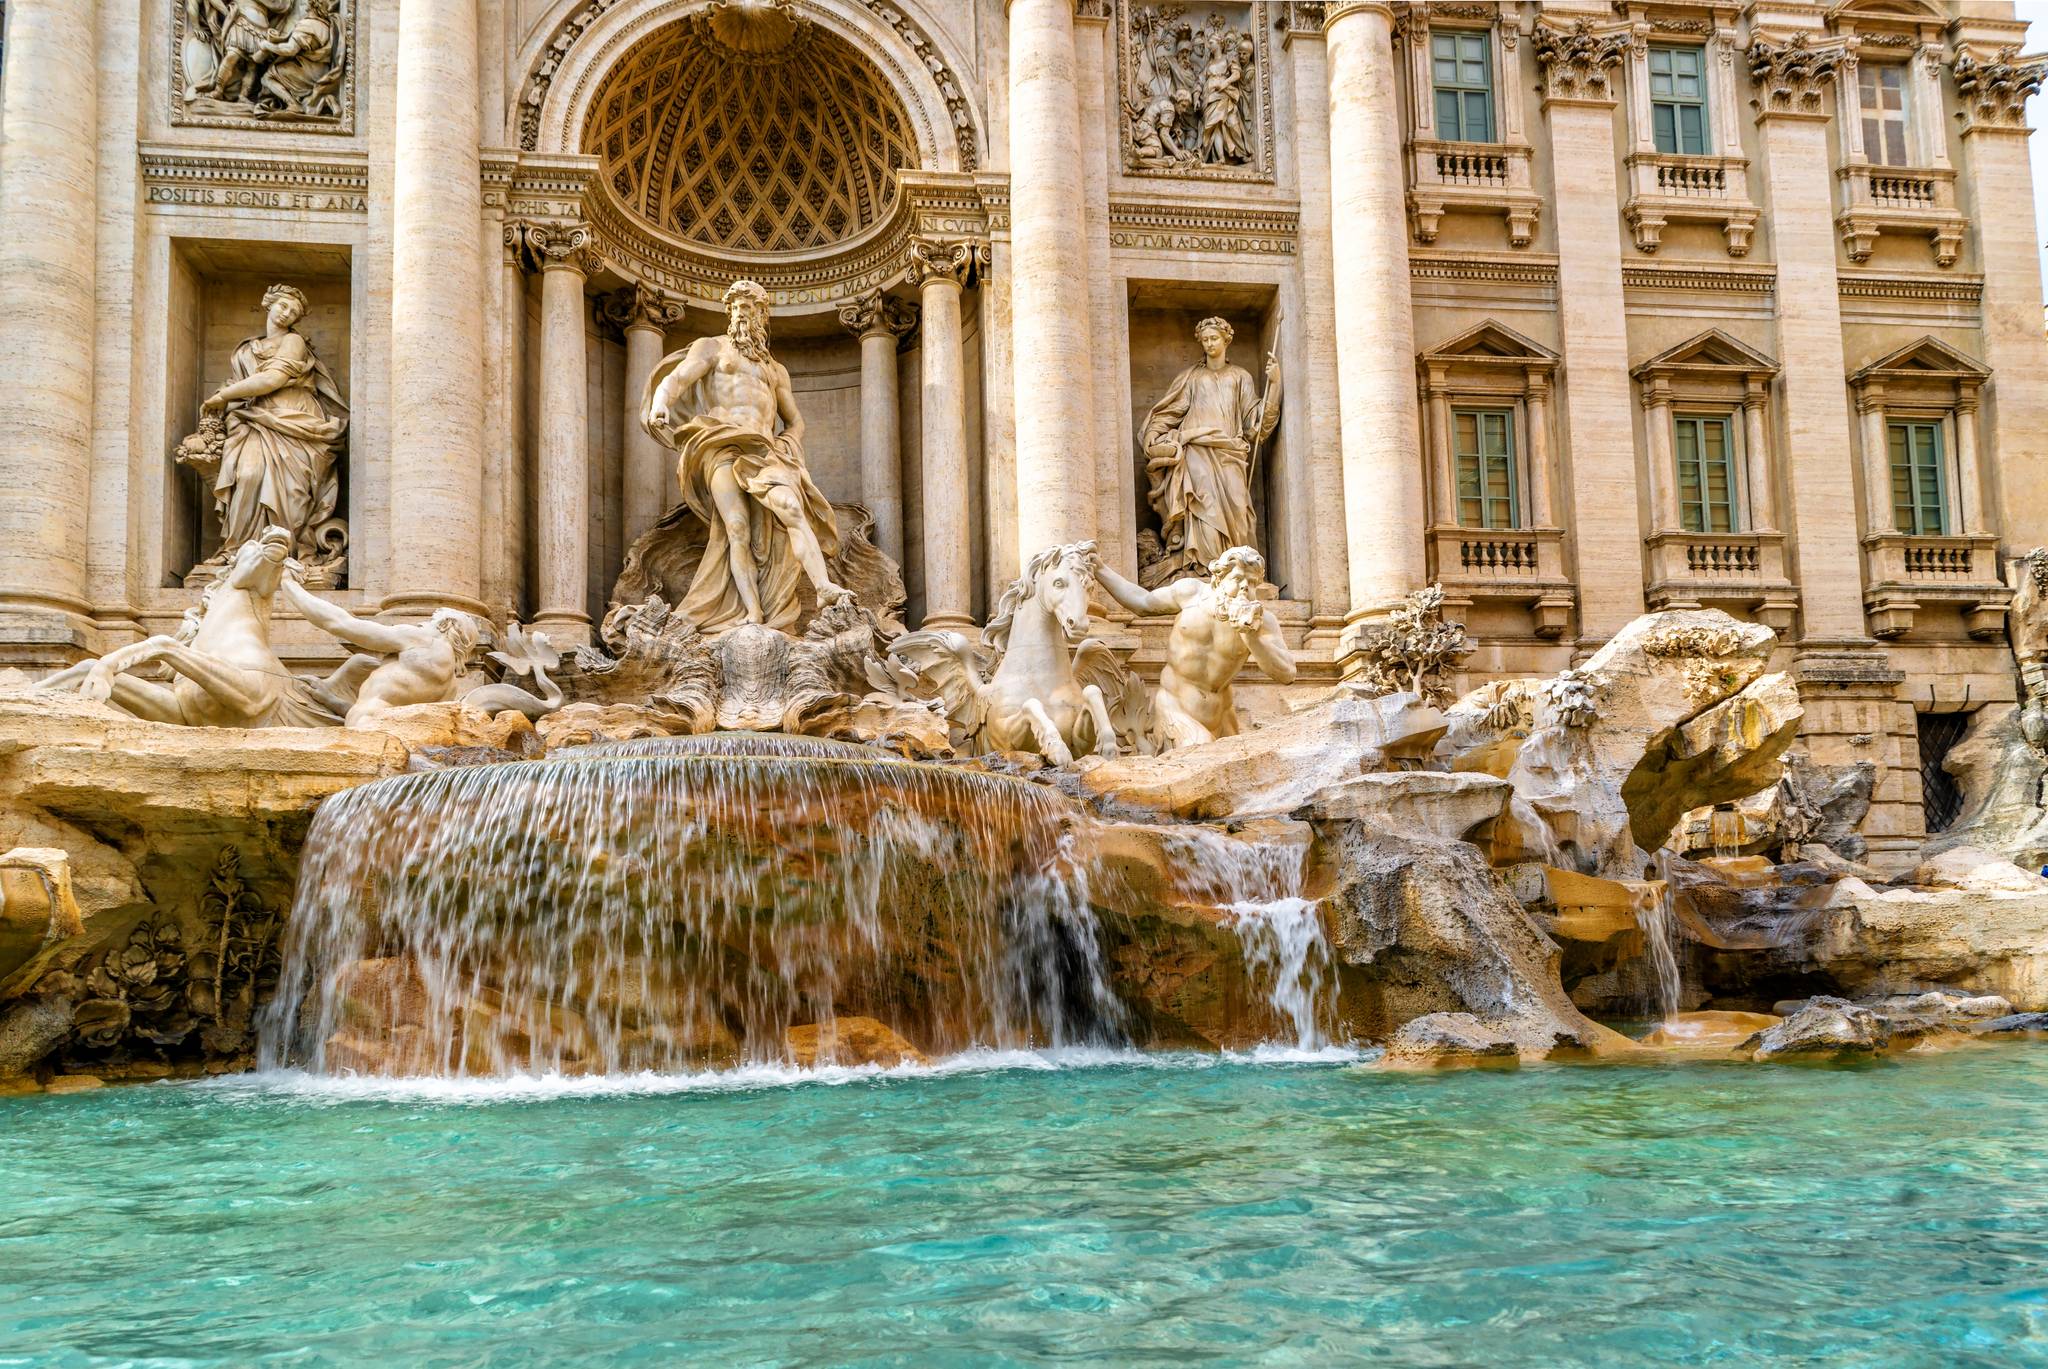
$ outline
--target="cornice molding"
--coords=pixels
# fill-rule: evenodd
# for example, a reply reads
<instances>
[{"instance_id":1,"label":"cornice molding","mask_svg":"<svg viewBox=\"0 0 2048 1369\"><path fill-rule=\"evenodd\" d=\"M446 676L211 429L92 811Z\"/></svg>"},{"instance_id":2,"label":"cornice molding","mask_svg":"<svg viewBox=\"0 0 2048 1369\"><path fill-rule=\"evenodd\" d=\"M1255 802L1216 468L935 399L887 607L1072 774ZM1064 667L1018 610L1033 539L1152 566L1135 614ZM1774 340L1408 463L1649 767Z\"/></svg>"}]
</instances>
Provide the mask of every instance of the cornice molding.
<instances>
[{"instance_id":1,"label":"cornice molding","mask_svg":"<svg viewBox=\"0 0 2048 1369\"><path fill-rule=\"evenodd\" d=\"M356 151L316 155L299 152L254 152L235 149L203 149L145 143L138 150L146 204L166 207L241 208L355 215L366 214L369 179L367 155Z\"/></svg>"}]
</instances>

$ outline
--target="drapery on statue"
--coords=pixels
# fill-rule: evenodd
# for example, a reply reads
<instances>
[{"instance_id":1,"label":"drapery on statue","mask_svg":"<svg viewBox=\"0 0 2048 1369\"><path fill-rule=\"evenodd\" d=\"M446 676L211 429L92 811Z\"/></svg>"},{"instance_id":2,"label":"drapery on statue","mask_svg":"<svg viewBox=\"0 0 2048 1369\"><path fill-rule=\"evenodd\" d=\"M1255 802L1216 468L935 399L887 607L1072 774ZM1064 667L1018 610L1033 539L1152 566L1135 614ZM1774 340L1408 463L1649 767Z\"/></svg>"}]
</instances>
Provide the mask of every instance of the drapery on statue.
<instances>
[{"instance_id":1,"label":"drapery on statue","mask_svg":"<svg viewBox=\"0 0 2048 1369\"><path fill-rule=\"evenodd\" d=\"M184 83L178 94L183 113L219 117L339 122L344 112L342 87L348 73L348 27L341 0L180 0L180 63Z\"/></svg>"},{"instance_id":2,"label":"drapery on statue","mask_svg":"<svg viewBox=\"0 0 2048 1369\"><path fill-rule=\"evenodd\" d=\"M2008 632L2021 677L2021 727L2024 738L2036 749L2048 754L2048 548L2035 548L2018 561L2019 584L2008 614Z\"/></svg>"},{"instance_id":3,"label":"drapery on statue","mask_svg":"<svg viewBox=\"0 0 2048 1369\"><path fill-rule=\"evenodd\" d=\"M1225 551L1209 568L1208 578L1186 577L1149 590L1098 564L1095 577L1118 603L1135 614L1176 614L1152 709L1153 738L1161 751L1237 735L1240 728L1231 684L1247 661L1255 662L1270 679L1282 684L1292 683L1298 670L1273 611L1259 601L1256 591L1266 572L1263 558L1249 546L1235 546Z\"/></svg>"},{"instance_id":4,"label":"drapery on statue","mask_svg":"<svg viewBox=\"0 0 2048 1369\"><path fill-rule=\"evenodd\" d=\"M308 582L317 588L333 587L343 571L347 537L343 521L334 517L339 492L338 455L349 411L330 372L295 327L308 309L303 293L283 284L271 286L263 295L266 331L239 344L231 362L232 378L202 403L200 429L182 441L175 457L201 475L213 496L221 538L218 552L195 569L198 583L228 567L238 549L273 525L284 528L291 538L291 556L305 565Z\"/></svg>"},{"instance_id":5,"label":"drapery on statue","mask_svg":"<svg viewBox=\"0 0 2048 1369\"><path fill-rule=\"evenodd\" d=\"M1226 359L1235 332L1225 319L1205 318L1195 328L1205 360L1184 370L1147 416L1140 443L1148 457L1149 501L1161 521L1162 559L1145 568L1144 582L1155 585L1183 574L1200 575L1230 547L1256 545L1251 487L1253 454L1277 426L1281 394L1280 367L1276 356L1267 356L1265 395L1258 394L1251 374Z\"/></svg>"},{"instance_id":6,"label":"drapery on statue","mask_svg":"<svg viewBox=\"0 0 2048 1369\"><path fill-rule=\"evenodd\" d=\"M707 547L679 610L704 633L716 633L747 621L790 632L799 624L801 578L808 576L821 607L852 599L852 593L833 581L826 559L838 553L839 534L830 504L807 473L802 446L804 427L786 369L769 355L767 293L758 283L741 279L725 292L729 323L725 335L700 339L656 365L642 398L642 422L650 433L678 453L677 468L683 499L708 528Z\"/></svg>"}]
</instances>

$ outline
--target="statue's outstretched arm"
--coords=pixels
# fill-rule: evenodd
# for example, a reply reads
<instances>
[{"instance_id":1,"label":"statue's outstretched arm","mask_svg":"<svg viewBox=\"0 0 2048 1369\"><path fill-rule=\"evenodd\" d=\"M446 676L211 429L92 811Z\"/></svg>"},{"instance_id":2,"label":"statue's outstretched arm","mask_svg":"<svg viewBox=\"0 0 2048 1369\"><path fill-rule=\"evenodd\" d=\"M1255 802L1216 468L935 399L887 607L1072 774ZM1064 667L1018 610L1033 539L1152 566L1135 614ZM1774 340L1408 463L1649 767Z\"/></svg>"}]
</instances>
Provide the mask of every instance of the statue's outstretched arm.
<instances>
[{"instance_id":1,"label":"statue's outstretched arm","mask_svg":"<svg viewBox=\"0 0 2048 1369\"><path fill-rule=\"evenodd\" d=\"M1181 606L1180 598L1171 591L1181 582L1177 582L1157 590L1148 590L1106 566L1098 565L1096 572L1097 579L1115 601L1132 613L1148 615L1163 615L1177 613Z\"/></svg>"},{"instance_id":2,"label":"statue's outstretched arm","mask_svg":"<svg viewBox=\"0 0 2048 1369\"><path fill-rule=\"evenodd\" d=\"M359 618L316 595L291 578L287 577L280 582L280 592L310 623L332 636L362 650L383 655L394 655L407 648L410 629Z\"/></svg>"}]
</instances>

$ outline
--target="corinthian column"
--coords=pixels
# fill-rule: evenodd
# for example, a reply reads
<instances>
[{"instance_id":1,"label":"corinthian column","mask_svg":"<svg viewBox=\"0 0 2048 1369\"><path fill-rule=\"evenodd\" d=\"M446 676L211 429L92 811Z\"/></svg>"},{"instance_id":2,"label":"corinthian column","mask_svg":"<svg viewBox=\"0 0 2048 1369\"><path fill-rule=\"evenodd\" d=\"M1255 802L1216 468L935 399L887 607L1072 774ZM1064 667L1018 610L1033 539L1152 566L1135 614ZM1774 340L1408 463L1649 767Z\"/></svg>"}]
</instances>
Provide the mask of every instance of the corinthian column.
<instances>
[{"instance_id":1,"label":"corinthian column","mask_svg":"<svg viewBox=\"0 0 2048 1369\"><path fill-rule=\"evenodd\" d=\"M1019 561L1047 547L1094 537L1097 521L1085 204L1072 0L1009 0L1009 136L1014 374Z\"/></svg>"},{"instance_id":2,"label":"corinthian column","mask_svg":"<svg viewBox=\"0 0 2048 1369\"><path fill-rule=\"evenodd\" d=\"M539 539L539 606L533 622L558 645L589 643L591 622L586 605L589 510L589 489L586 337L584 291L588 262L589 231L581 225L532 227L528 231L529 247L543 262L538 453Z\"/></svg>"},{"instance_id":3,"label":"corinthian column","mask_svg":"<svg viewBox=\"0 0 2048 1369\"><path fill-rule=\"evenodd\" d=\"M1397 172L1402 156L1389 4L1339 0L1326 10L1331 238L1339 246L1334 277L1334 315L1351 622L1374 615L1424 582L1425 495L1419 452L1414 340L1403 180Z\"/></svg>"},{"instance_id":4,"label":"corinthian column","mask_svg":"<svg viewBox=\"0 0 2048 1369\"><path fill-rule=\"evenodd\" d=\"M45 0L13 7L8 19L4 105L0 105L0 291L0 650L11 650L8 628L33 618L46 627L53 617L73 634L71 642L47 644L71 656L89 644L82 640L86 587L94 357L98 1Z\"/></svg>"},{"instance_id":5,"label":"corinthian column","mask_svg":"<svg viewBox=\"0 0 2048 1369\"><path fill-rule=\"evenodd\" d=\"M915 325L916 307L878 290L839 306L840 321L859 339L861 363L861 411L860 486L862 502L875 518L875 545L900 566L903 560L902 489L899 453L900 410L896 361L898 340Z\"/></svg>"},{"instance_id":6,"label":"corinthian column","mask_svg":"<svg viewBox=\"0 0 2048 1369\"><path fill-rule=\"evenodd\" d=\"M982 249L977 244L916 239L910 249L912 282L920 289L923 326L921 346L922 475L924 604L923 627L957 629L971 628L972 572L961 301L963 290L976 273ZM1086 452L1082 429L1073 433L1073 449Z\"/></svg>"},{"instance_id":7,"label":"corinthian column","mask_svg":"<svg viewBox=\"0 0 2048 1369\"><path fill-rule=\"evenodd\" d=\"M385 610L411 615L451 603L479 613L482 473L482 291L478 24L476 0L400 0L396 49L391 358L390 565Z\"/></svg>"},{"instance_id":8,"label":"corinthian column","mask_svg":"<svg viewBox=\"0 0 2048 1369\"><path fill-rule=\"evenodd\" d=\"M642 421L641 404L648 380L664 353L666 331L684 318L684 307L641 281L605 297L602 308L605 319L622 330L625 345L623 511L627 545L650 529L678 495L672 465L672 453L647 431Z\"/></svg>"}]
</instances>

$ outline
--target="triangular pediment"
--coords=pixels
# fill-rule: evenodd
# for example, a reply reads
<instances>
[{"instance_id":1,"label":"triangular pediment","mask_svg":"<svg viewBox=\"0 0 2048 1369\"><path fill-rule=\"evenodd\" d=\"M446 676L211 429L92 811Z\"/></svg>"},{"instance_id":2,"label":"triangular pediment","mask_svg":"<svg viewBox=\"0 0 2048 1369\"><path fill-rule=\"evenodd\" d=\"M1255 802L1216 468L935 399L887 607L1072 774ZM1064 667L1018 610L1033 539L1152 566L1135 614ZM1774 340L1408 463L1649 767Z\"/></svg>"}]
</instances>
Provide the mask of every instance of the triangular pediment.
<instances>
[{"instance_id":1,"label":"triangular pediment","mask_svg":"<svg viewBox=\"0 0 2048 1369\"><path fill-rule=\"evenodd\" d=\"M1833 6L1828 12L1830 22L1845 17L1852 17L1874 20L1906 21L1916 23L1947 23L1947 17L1935 6L1923 0L1849 0Z\"/></svg>"},{"instance_id":2,"label":"triangular pediment","mask_svg":"<svg viewBox=\"0 0 2048 1369\"><path fill-rule=\"evenodd\" d=\"M1674 346L1638 365L1631 373L1640 379L1660 372L1714 370L1747 375L1767 375L1776 373L1778 366L1775 360L1718 328L1712 328Z\"/></svg>"},{"instance_id":3,"label":"triangular pediment","mask_svg":"<svg viewBox=\"0 0 2048 1369\"><path fill-rule=\"evenodd\" d=\"M1987 379L1991 373L1988 367L1931 335L1927 335L1861 368L1851 379L1861 380L1881 375L1898 377L1919 375L1929 378L1962 378Z\"/></svg>"},{"instance_id":4,"label":"triangular pediment","mask_svg":"<svg viewBox=\"0 0 2048 1369\"><path fill-rule=\"evenodd\" d=\"M1493 320L1486 320L1424 354L1426 360L1439 362L1484 361L1555 364L1559 358L1556 353L1531 339Z\"/></svg>"}]
</instances>

